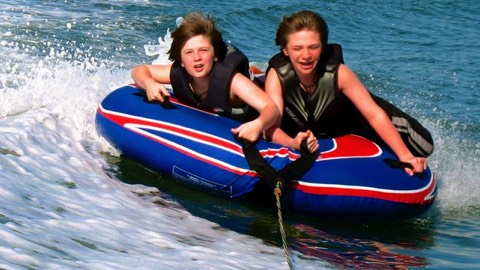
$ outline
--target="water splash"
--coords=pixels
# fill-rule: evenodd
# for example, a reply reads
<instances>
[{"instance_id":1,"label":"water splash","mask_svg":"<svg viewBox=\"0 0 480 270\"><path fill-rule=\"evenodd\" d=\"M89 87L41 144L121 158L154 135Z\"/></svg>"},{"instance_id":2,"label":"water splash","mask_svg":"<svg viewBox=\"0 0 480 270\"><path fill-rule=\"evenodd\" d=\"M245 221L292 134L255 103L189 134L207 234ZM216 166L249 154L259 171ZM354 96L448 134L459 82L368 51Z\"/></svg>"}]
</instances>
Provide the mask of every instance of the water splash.
<instances>
[{"instance_id":1,"label":"water splash","mask_svg":"<svg viewBox=\"0 0 480 270\"><path fill-rule=\"evenodd\" d=\"M480 161L480 143L475 136L469 137L468 134L472 126L467 124L462 124L458 122L440 119L433 121L429 121L428 125L434 127L432 131L435 136L436 149L433 155L429 159L430 166L438 178L439 188L437 200L437 207L443 213L462 215L474 208L480 208L480 197L477 195L480 191L480 186L478 185L480 170L478 165Z\"/></svg>"},{"instance_id":2,"label":"water splash","mask_svg":"<svg viewBox=\"0 0 480 270\"><path fill-rule=\"evenodd\" d=\"M151 44L144 45L145 52L147 56L151 56L158 55L157 59L153 61L153 64L164 64L171 63L171 61L167 58L167 54L170 48L172 41L169 29L168 28L167 33L164 37L165 38L159 37L158 40L159 44L153 45L149 45Z\"/></svg>"}]
</instances>

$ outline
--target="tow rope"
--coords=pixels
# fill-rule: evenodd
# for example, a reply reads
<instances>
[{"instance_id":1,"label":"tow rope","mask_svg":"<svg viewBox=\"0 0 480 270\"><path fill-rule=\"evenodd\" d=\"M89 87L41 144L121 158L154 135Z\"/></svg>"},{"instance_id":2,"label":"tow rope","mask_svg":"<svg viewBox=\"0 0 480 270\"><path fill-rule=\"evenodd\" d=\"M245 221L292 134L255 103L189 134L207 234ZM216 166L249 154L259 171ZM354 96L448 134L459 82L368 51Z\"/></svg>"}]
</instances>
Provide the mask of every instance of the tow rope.
<instances>
[{"instance_id":1,"label":"tow rope","mask_svg":"<svg viewBox=\"0 0 480 270\"><path fill-rule=\"evenodd\" d=\"M282 240L282 244L287 261L290 270L294 270L293 265L289 252L287 243L285 230L283 225L283 221L281 209L281 198L280 200L281 194L281 183L282 182L278 181L275 189L274 190L274 194L276 198L277 211L278 219L280 230Z\"/></svg>"},{"instance_id":2,"label":"tow rope","mask_svg":"<svg viewBox=\"0 0 480 270\"><path fill-rule=\"evenodd\" d=\"M256 147L256 144L240 138L236 136L235 139L243 144L242 148L250 168L256 171L260 178L273 188L273 193L276 198L277 212L279 225L282 239L282 243L289 267L292 270L293 266L290 254L289 253L283 221L281 208L281 200L282 190L292 179L298 179L312 167L318 157L318 153L310 153L306 144L306 140L302 141L301 148L301 157L278 171L273 168L261 155L259 151Z\"/></svg>"}]
</instances>

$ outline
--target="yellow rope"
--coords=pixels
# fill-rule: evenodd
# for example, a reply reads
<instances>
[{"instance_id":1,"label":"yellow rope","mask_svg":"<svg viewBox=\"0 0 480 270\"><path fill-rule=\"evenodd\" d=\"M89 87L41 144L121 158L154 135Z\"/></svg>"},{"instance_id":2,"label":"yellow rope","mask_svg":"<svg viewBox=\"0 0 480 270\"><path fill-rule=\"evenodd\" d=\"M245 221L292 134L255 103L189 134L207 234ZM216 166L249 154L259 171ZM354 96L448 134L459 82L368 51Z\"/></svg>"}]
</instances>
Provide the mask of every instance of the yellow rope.
<instances>
[{"instance_id":1,"label":"yellow rope","mask_svg":"<svg viewBox=\"0 0 480 270\"><path fill-rule=\"evenodd\" d=\"M282 214L281 209L281 199L280 201L281 194L281 181L277 181L276 186L274 190L274 195L276 196L277 208L278 218L280 229L282 240L284 250L290 270L294 270L292 262L288 249L285 230L284 230Z\"/></svg>"}]
</instances>

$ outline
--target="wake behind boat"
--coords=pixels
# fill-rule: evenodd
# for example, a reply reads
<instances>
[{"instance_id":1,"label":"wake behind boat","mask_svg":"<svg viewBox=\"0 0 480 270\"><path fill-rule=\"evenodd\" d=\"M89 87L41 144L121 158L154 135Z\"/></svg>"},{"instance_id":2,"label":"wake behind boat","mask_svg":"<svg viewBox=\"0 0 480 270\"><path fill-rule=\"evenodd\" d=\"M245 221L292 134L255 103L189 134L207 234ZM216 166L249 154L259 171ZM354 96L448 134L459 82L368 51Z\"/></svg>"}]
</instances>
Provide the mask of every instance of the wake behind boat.
<instances>
[{"instance_id":1,"label":"wake behind boat","mask_svg":"<svg viewBox=\"0 0 480 270\"><path fill-rule=\"evenodd\" d=\"M230 129L239 125L236 121L187 106L171 98L172 108L165 108L156 103L150 103L145 100L141 90L132 85L127 85L111 92L101 103L97 110L96 125L100 134L124 155L149 168L167 175L190 186L228 198L244 197L256 190L262 181L256 171L251 170L242 150L242 146L233 136ZM353 134L339 137L320 140L320 154L310 169L298 179L288 179L282 195L282 207L286 211L305 216L319 218L345 219L363 221L382 221L394 219L408 219L425 213L434 202L437 190L435 177L429 168L420 174L409 176L401 169L391 165L391 160L395 164L396 156L386 147L382 147L367 139ZM300 157L300 152L265 141L259 141L256 146L267 163L276 170L280 170Z\"/></svg>"}]
</instances>

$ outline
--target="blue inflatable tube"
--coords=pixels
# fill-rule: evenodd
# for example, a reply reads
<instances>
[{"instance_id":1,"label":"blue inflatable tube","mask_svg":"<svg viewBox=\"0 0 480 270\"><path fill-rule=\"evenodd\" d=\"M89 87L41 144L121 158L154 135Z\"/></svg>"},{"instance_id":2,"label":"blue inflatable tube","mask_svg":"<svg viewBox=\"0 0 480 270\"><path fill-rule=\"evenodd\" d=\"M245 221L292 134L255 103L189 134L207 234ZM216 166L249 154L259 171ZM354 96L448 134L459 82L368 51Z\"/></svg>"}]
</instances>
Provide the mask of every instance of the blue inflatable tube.
<instances>
[{"instance_id":1,"label":"blue inflatable tube","mask_svg":"<svg viewBox=\"0 0 480 270\"><path fill-rule=\"evenodd\" d=\"M146 102L141 90L132 85L127 85L111 92L99 105L96 116L96 126L100 134L124 155L153 170L160 172L188 185L228 198L242 197L252 192L260 180L256 172L250 169L242 150L242 145L236 141L230 130L240 124L236 121L184 105L171 98L173 109L165 109L157 103ZM386 147L382 147L365 138L353 134L340 137L320 140L320 154L312 168L299 179L291 179L282 196L282 206L287 211L310 217L344 219L371 221L411 218L425 213L432 205L436 197L437 187L435 176L429 169L420 174L409 176L401 169L390 167L384 159L396 159L395 155ZM256 146L269 165L279 170L300 157L299 152L265 141L259 141Z\"/></svg>"}]
</instances>

